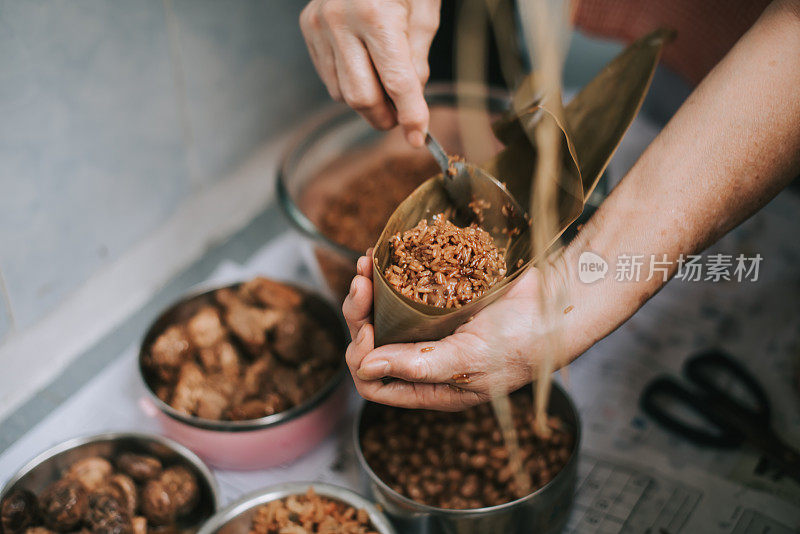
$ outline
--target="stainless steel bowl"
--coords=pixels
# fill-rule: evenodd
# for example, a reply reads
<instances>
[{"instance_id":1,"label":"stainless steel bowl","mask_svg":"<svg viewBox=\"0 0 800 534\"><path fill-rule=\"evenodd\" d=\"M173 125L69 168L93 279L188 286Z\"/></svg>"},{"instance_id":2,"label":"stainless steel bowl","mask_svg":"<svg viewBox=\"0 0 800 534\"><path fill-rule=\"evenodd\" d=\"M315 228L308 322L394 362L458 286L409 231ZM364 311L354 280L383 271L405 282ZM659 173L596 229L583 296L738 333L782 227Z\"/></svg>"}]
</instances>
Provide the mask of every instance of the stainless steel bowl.
<instances>
[{"instance_id":1,"label":"stainless steel bowl","mask_svg":"<svg viewBox=\"0 0 800 534\"><path fill-rule=\"evenodd\" d=\"M157 397L151 385L153 379L144 365L144 357L154 341L169 325L187 320L201 307L213 302L213 292L224 287L236 289L240 283L198 289L171 306L157 318L147 331L141 344L139 358L139 370L147 395L144 405L145 411L157 419L166 435L188 446L214 467L243 470L265 468L289 462L307 452L332 431L344 409L346 400L344 354L349 336L340 313L327 301L310 290L294 284L283 283L304 294L304 309L334 334L337 347L342 355L341 367L321 389L304 402L287 410L257 419L238 421L222 421L206 419L181 413Z\"/></svg>"},{"instance_id":2,"label":"stainless steel bowl","mask_svg":"<svg viewBox=\"0 0 800 534\"><path fill-rule=\"evenodd\" d=\"M184 465L197 477L201 497L190 516L181 519L179 527L194 530L198 528L215 513L219 503L218 489L214 476L205 464L192 452L178 443L160 436L137 433L106 433L97 435L70 439L43 452L30 461L11 478L0 492L0 503L15 489L26 489L39 494L49 485L59 479L64 471L73 463L82 459L94 456L101 456L110 459L123 452L131 452L151 455L157 457L166 465Z\"/></svg>"},{"instance_id":3,"label":"stainless steel bowl","mask_svg":"<svg viewBox=\"0 0 800 534\"><path fill-rule=\"evenodd\" d=\"M294 495L303 494L312 486L317 494L344 502L358 509L366 509L373 525L380 534L395 534L395 530L384 514L371 502L351 490L330 484L315 482L293 482L275 485L251 493L222 510L209 520L201 529L198 534L247 534L250 530L254 513L259 506L272 501Z\"/></svg>"},{"instance_id":4,"label":"stainless steel bowl","mask_svg":"<svg viewBox=\"0 0 800 534\"><path fill-rule=\"evenodd\" d=\"M559 416L567 426L574 430L574 440L572 453L564 468L547 484L524 498L497 506L466 510L443 509L418 503L393 490L376 475L364 458L360 439L364 430L374 423L380 415L381 405L367 402L362 406L355 423L354 432L355 449L360 466L367 476L370 489L377 502L392 519L400 532L419 534L554 534L562 530L567 521L573 499L577 473L578 454L581 436L579 415L571 399L559 385L554 383L551 392L549 407L549 414Z\"/></svg>"}]
</instances>

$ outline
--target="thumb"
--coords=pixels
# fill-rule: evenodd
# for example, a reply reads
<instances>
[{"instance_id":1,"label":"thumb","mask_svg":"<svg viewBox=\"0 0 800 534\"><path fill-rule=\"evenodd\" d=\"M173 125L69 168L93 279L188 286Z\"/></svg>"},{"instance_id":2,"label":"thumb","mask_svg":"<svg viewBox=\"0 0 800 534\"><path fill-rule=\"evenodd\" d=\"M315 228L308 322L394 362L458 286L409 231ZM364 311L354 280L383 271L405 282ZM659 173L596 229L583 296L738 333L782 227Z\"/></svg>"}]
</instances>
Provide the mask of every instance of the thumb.
<instances>
[{"instance_id":1,"label":"thumb","mask_svg":"<svg viewBox=\"0 0 800 534\"><path fill-rule=\"evenodd\" d=\"M391 377L415 383L452 383L457 375L478 371L470 366L468 354L461 341L467 334L456 334L436 342L430 342L395 344L378 347L363 359L357 373L358 377L363 380L375 380L386 377Z\"/></svg>"}]
</instances>

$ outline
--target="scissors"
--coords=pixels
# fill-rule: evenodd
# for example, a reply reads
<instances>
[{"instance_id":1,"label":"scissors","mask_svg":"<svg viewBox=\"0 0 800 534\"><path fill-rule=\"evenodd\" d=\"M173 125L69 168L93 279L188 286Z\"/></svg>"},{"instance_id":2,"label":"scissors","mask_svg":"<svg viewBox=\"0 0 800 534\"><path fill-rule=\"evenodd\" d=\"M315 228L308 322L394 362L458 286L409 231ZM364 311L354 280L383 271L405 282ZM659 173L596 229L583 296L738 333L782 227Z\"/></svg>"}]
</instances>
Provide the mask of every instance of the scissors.
<instances>
[{"instance_id":1,"label":"scissors","mask_svg":"<svg viewBox=\"0 0 800 534\"><path fill-rule=\"evenodd\" d=\"M696 444L721 448L735 448L745 443L754 447L782 474L788 475L800 483L800 454L788 445L776 434L771 425L771 405L766 393L750 372L728 354L719 350L709 350L691 356L685 363L682 371L688 383L669 375L663 375L656 378L645 387L640 399L642 410L667 429L682 436ZM675 412L676 407L687 416L682 418Z\"/></svg>"}]
</instances>

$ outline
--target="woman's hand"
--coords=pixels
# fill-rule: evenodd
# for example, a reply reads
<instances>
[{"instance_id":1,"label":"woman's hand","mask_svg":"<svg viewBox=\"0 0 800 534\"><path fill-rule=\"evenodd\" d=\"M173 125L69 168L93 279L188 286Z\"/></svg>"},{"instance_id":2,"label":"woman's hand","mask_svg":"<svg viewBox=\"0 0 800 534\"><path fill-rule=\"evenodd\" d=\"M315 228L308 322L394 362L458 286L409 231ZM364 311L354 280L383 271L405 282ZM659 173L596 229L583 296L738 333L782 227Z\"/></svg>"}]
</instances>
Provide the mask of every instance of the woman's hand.
<instances>
[{"instance_id":1,"label":"woman's hand","mask_svg":"<svg viewBox=\"0 0 800 534\"><path fill-rule=\"evenodd\" d=\"M536 303L550 291L541 270L531 269L516 282L506 295L480 312L469 322L441 341L387 345L375 348L371 312L373 297L371 253L357 263L358 274L353 280L350 292L342 306L353 340L347 350L346 359L359 393L368 400L408 408L425 408L443 410L460 410L517 389L535 378L538 367L547 353L556 357L555 366L559 367L568 361L566 348L548 347L548 328ZM382 381L386 376L397 380Z\"/></svg>"},{"instance_id":2,"label":"woman's hand","mask_svg":"<svg viewBox=\"0 0 800 534\"><path fill-rule=\"evenodd\" d=\"M429 75L428 53L439 22L440 0L312 0L301 13L300 23L313 63L333 99L346 102L377 129L388 129L400 123L408 140L414 147L422 147L428 127L429 113L422 91Z\"/></svg>"}]
</instances>

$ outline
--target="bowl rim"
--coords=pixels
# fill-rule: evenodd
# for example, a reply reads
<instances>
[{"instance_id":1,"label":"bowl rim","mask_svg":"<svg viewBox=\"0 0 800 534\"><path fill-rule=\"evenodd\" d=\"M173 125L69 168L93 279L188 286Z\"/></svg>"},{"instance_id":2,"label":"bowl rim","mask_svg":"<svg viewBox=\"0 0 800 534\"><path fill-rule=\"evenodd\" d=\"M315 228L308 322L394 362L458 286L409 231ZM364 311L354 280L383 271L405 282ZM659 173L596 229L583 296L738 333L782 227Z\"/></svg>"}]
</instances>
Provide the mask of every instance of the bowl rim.
<instances>
[{"instance_id":1,"label":"bowl rim","mask_svg":"<svg viewBox=\"0 0 800 534\"><path fill-rule=\"evenodd\" d=\"M287 168L296 157L298 152L313 144L316 140L315 135L325 127L359 119L357 113L342 103L335 103L326 106L306 120L294 131L281 156L276 169L275 187L278 204L289 221L300 233L354 261L365 253L361 251L356 251L335 241L323 233L311 219L306 216L294 200L286 184L289 173ZM497 111L507 108L511 101L509 90L500 87L480 84L457 84L446 82L429 83L425 90L425 97L429 105L453 103L461 98L489 101L498 107Z\"/></svg>"},{"instance_id":2,"label":"bowl rim","mask_svg":"<svg viewBox=\"0 0 800 534\"><path fill-rule=\"evenodd\" d=\"M149 339L154 335L155 327L179 307L192 300L211 294L220 289L238 287L250 278L224 284L204 283L195 286L163 310L150 324L141 339L137 359L138 375L150 401L166 416L195 428L212 431L242 432L266 429L298 418L316 408L333 395L343 383L347 370L342 356L341 367L319 390L303 402L288 409L260 418L240 421L214 420L183 414L159 398L150 386L146 378L144 366L144 358ZM349 341L349 332L339 312L332 305L330 300L311 288L302 284L266 277L272 281L291 287L315 298L337 317L337 321L345 347Z\"/></svg>"},{"instance_id":3,"label":"bowl rim","mask_svg":"<svg viewBox=\"0 0 800 534\"><path fill-rule=\"evenodd\" d=\"M556 485L557 481L566 477L574 465L578 462L581 440L581 422L579 413L571 397L561 385L554 381L551 384L551 393L557 390L566 400L568 409L573 415L575 419L575 438L572 452L569 459L558 473L548 482L533 492L521 498L498 505L480 508L458 510L436 507L415 501L396 491L383 481L370 467L363 454L360 441L360 429L364 411L369 404L380 404L369 401L363 402L359 408L353 424L353 437L355 453L361 468L368 476L371 482L376 485L384 492L390 494L393 498L409 508L415 514L426 514L442 516L454 516L460 518L485 515L489 513L502 512L534 499ZM530 387L529 384L515 391Z\"/></svg>"},{"instance_id":4,"label":"bowl rim","mask_svg":"<svg viewBox=\"0 0 800 534\"><path fill-rule=\"evenodd\" d=\"M358 509L366 509L373 525L381 534L396 534L396 531L386 515L380 510L376 504L351 489L329 483L314 481L296 481L275 484L250 492L220 510L205 522L196 534L214 534L235 518L257 506L293 495L302 495L312 486L317 494L344 502Z\"/></svg>"},{"instance_id":5,"label":"bowl rim","mask_svg":"<svg viewBox=\"0 0 800 534\"><path fill-rule=\"evenodd\" d=\"M61 454L93 443L121 441L125 439L152 442L170 449L192 465L202 476L210 491L215 513L220 505L220 494L217 480L210 468L201 460L199 456L183 445L171 439L160 435L140 432L114 431L96 434L84 435L67 439L42 451L29 460L9 478L0 490L0 503L7 496L15 485L45 462Z\"/></svg>"}]
</instances>

